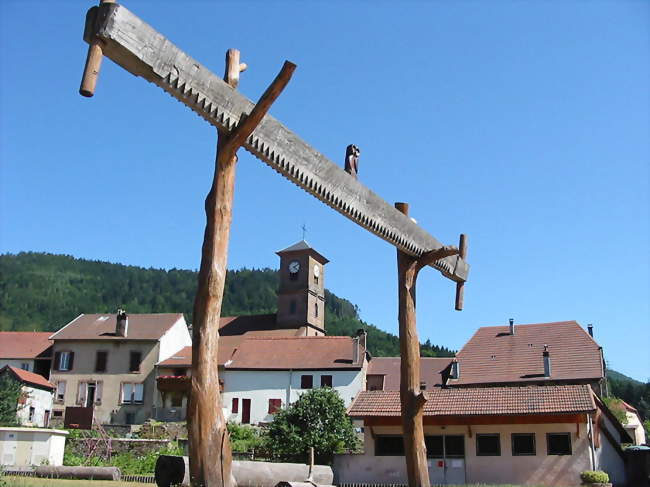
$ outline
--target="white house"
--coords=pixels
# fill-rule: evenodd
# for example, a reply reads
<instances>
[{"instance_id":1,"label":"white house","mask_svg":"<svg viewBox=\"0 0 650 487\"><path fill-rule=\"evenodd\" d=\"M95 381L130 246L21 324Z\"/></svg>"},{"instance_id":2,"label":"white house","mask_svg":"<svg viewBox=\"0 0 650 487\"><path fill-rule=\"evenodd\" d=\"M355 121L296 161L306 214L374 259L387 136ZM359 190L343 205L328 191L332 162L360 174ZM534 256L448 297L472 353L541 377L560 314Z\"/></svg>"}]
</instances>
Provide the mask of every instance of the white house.
<instances>
[{"instance_id":1,"label":"white house","mask_svg":"<svg viewBox=\"0 0 650 487\"><path fill-rule=\"evenodd\" d=\"M365 334L358 337L324 336L281 337L250 337L237 342L228 337L220 338L219 361L219 374L224 412L227 420L245 424L258 424L272 421L274 412L296 401L301 394L312 388L330 387L337 391L348 407L363 388L368 361L365 346ZM186 410L191 362L191 348L189 347L158 364L158 420L183 420Z\"/></svg>"},{"instance_id":2,"label":"white house","mask_svg":"<svg viewBox=\"0 0 650 487\"><path fill-rule=\"evenodd\" d=\"M25 426L46 427L49 425L53 402L53 396L54 386L42 376L29 371L6 365L0 371L0 377L6 376L21 384L21 388L22 394L19 398L16 407L17 412L16 417L18 423Z\"/></svg>"}]
</instances>

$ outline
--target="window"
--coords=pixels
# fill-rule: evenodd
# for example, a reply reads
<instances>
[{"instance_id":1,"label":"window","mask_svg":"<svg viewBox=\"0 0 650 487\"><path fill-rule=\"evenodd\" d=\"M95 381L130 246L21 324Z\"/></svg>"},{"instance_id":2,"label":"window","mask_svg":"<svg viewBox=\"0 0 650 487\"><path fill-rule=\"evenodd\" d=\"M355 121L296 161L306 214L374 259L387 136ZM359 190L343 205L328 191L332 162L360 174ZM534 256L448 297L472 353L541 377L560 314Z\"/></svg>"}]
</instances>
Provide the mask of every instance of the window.
<instances>
[{"instance_id":1,"label":"window","mask_svg":"<svg viewBox=\"0 0 650 487\"><path fill-rule=\"evenodd\" d=\"M231 412L234 414L238 414L239 406L238 408L239 404L238 398L234 398L232 399L232 403Z\"/></svg>"},{"instance_id":2,"label":"window","mask_svg":"<svg viewBox=\"0 0 650 487\"><path fill-rule=\"evenodd\" d=\"M319 284L319 276L315 274L314 275L314 284L317 285Z\"/></svg>"},{"instance_id":3,"label":"window","mask_svg":"<svg viewBox=\"0 0 650 487\"><path fill-rule=\"evenodd\" d=\"M400 436L376 436L375 441L375 456L404 456L404 447L403 438Z\"/></svg>"},{"instance_id":4,"label":"window","mask_svg":"<svg viewBox=\"0 0 650 487\"><path fill-rule=\"evenodd\" d=\"M460 435L449 435L445 437L445 453L446 457L465 457L464 442L464 436Z\"/></svg>"},{"instance_id":5,"label":"window","mask_svg":"<svg viewBox=\"0 0 650 487\"><path fill-rule=\"evenodd\" d=\"M142 355L140 351L132 351L130 352L130 356L129 371L132 372L140 372L141 358Z\"/></svg>"},{"instance_id":6,"label":"window","mask_svg":"<svg viewBox=\"0 0 650 487\"><path fill-rule=\"evenodd\" d=\"M143 399L144 389L142 383L122 383L122 396L121 400L122 404L143 404Z\"/></svg>"},{"instance_id":7,"label":"window","mask_svg":"<svg viewBox=\"0 0 650 487\"><path fill-rule=\"evenodd\" d=\"M21 363L20 369L28 371L30 370L29 363Z\"/></svg>"},{"instance_id":8,"label":"window","mask_svg":"<svg viewBox=\"0 0 650 487\"><path fill-rule=\"evenodd\" d=\"M58 381L56 385L56 390L55 401L58 402L64 402L65 393L66 389L66 381Z\"/></svg>"},{"instance_id":9,"label":"window","mask_svg":"<svg viewBox=\"0 0 650 487\"><path fill-rule=\"evenodd\" d=\"M536 454L535 437L535 433L512 433L512 456L526 456L530 455L534 456Z\"/></svg>"},{"instance_id":10,"label":"window","mask_svg":"<svg viewBox=\"0 0 650 487\"><path fill-rule=\"evenodd\" d=\"M62 418L63 416L63 410L54 410L53 413L53 417L56 418Z\"/></svg>"},{"instance_id":11,"label":"window","mask_svg":"<svg viewBox=\"0 0 650 487\"><path fill-rule=\"evenodd\" d=\"M84 407L90 407L96 404L101 404L102 396L102 381L96 382L79 382L77 396L77 405Z\"/></svg>"},{"instance_id":12,"label":"window","mask_svg":"<svg viewBox=\"0 0 650 487\"><path fill-rule=\"evenodd\" d=\"M476 434L476 456L500 456L500 438L499 434Z\"/></svg>"},{"instance_id":13,"label":"window","mask_svg":"<svg viewBox=\"0 0 650 487\"><path fill-rule=\"evenodd\" d=\"M72 370L73 366L74 352L65 351L63 352L56 352L55 355L54 366L55 364L55 370L60 371L67 371Z\"/></svg>"},{"instance_id":14,"label":"window","mask_svg":"<svg viewBox=\"0 0 650 487\"><path fill-rule=\"evenodd\" d=\"M309 389L313 388L313 376L311 375L302 375L301 378L301 388L304 389Z\"/></svg>"},{"instance_id":15,"label":"window","mask_svg":"<svg viewBox=\"0 0 650 487\"><path fill-rule=\"evenodd\" d=\"M107 362L108 352L106 351L97 351L96 353L95 372L106 372L107 368Z\"/></svg>"},{"instance_id":16,"label":"window","mask_svg":"<svg viewBox=\"0 0 650 487\"><path fill-rule=\"evenodd\" d=\"M182 407L183 401L183 394L180 392L173 392L171 396L171 407L174 408L178 407Z\"/></svg>"},{"instance_id":17,"label":"window","mask_svg":"<svg viewBox=\"0 0 650 487\"><path fill-rule=\"evenodd\" d=\"M295 314L296 312L296 306L297 308L296 302L295 300L291 300L290 303L290 308L289 310L290 314Z\"/></svg>"},{"instance_id":18,"label":"window","mask_svg":"<svg viewBox=\"0 0 650 487\"><path fill-rule=\"evenodd\" d=\"M383 390L384 379L384 375L375 375L371 374L367 375L366 382L366 389L369 391L379 391Z\"/></svg>"},{"instance_id":19,"label":"window","mask_svg":"<svg viewBox=\"0 0 650 487\"><path fill-rule=\"evenodd\" d=\"M125 416L126 425L127 424L135 424L135 420L136 416L134 412L127 412Z\"/></svg>"},{"instance_id":20,"label":"window","mask_svg":"<svg viewBox=\"0 0 650 487\"><path fill-rule=\"evenodd\" d=\"M420 389L422 390L426 390L426 383L425 381L421 381L420 384Z\"/></svg>"},{"instance_id":21,"label":"window","mask_svg":"<svg viewBox=\"0 0 650 487\"><path fill-rule=\"evenodd\" d=\"M547 451L548 455L572 455L571 441L570 433L547 433Z\"/></svg>"},{"instance_id":22,"label":"window","mask_svg":"<svg viewBox=\"0 0 650 487\"><path fill-rule=\"evenodd\" d=\"M332 379L332 375L322 375L320 379L320 383L321 387L333 387L332 384L333 383Z\"/></svg>"},{"instance_id":23,"label":"window","mask_svg":"<svg viewBox=\"0 0 650 487\"><path fill-rule=\"evenodd\" d=\"M443 436L425 436L425 442L427 453L427 457L434 458L442 458L444 455Z\"/></svg>"},{"instance_id":24,"label":"window","mask_svg":"<svg viewBox=\"0 0 650 487\"><path fill-rule=\"evenodd\" d=\"M317 317L319 316L319 310L318 303L315 303L314 306L314 316Z\"/></svg>"},{"instance_id":25,"label":"window","mask_svg":"<svg viewBox=\"0 0 650 487\"><path fill-rule=\"evenodd\" d=\"M35 412L35 408L31 406L30 405L29 412L29 416L28 420L29 422L33 422L34 420Z\"/></svg>"},{"instance_id":26,"label":"window","mask_svg":"<svg viewBox=\"0 0 650 487\"><path fill-rule=\"evenodd\" d=\"M281 399L269 399L268 414L273 414L280 410L282 402Z\"/></svg>"}]
</instances>

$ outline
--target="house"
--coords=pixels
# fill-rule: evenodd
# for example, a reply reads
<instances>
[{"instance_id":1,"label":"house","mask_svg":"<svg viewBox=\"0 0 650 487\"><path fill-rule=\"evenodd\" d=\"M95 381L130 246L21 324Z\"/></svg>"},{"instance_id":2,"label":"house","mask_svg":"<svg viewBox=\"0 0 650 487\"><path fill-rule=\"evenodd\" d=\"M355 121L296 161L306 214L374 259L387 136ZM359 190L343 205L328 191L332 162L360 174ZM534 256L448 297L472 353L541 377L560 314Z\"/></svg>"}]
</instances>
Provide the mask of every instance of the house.
<instances>
[{"instance_id":1,"label":"house","mask_svg":"<svg viewBox=\"0 0 650 487\"><path fill-rule=\"evenodd\" d=\"M46 379L42 376L30 371L14 367L6 364L0 371L0 378L7 377L21 384L21 395L16 406L16 418L18 423L25 426L42 427L48 427L53 404L53 396L54 386Z\"/></svg>"},{"instance_id":2,"label":"house","mask_svg":"<svg viewBox=\"0 0 650 487\"><path fill-rule=\"evenodd\" d=\"M455 365L447 371L448 377L446 384L450 387L476 387L531 384L589 384L599 396L606 395L605 365L602 348L594 339L592 326L587 333L576 321L530 324L516 324L511 319L509 325L480 327L456 355Z\"/></svg>"},{"instance_id":3,"label":"house","mask_svg":"<svg viewBox=\"0 0 650 487\"><path fill-rule=\"evenodd\" d=\"M426 399L423 422L431 484L489 484L578 485L580 471L605 468L615 484L625 481L624 461L619 443L627 439L627 434L607 413L607 409L588 385L534 385L450 388L436 388L424 392ZM334 461L335 483L407 483L399 393L394 391L362 391L349 409L350 417L363 421L364 449L362 454L336 455Z\"/></svg>"},{"instance_id":4,"label":"house","mask_svg":"<svg viewBox=\"0 0 650 487\"><path fill-rule=\"evenodd\" d=\"M625 429L633 440L634 445L642 445L646 444L646 437L642 419L637 409L626 402L621 400L621 405L623 408L627 419L627 423L623 425Z\"/></svg>"},{"instance_id":5,"label":"house","mask_svg":"<svg viewBox=\"0 0 650 487\"><path fill-rule=\"evenodd\" d=\"M35 332L8 331L4 332L0 332L0 368L7 365L39 374L47 379L50 373L52 354L52 343L50 339L51 332Z\"/></svg>"},{"instance_id":6,"label":"house","mask_svg":"<svg viewBox=\"0 0 650 487\"><path fill-rule=\"evenodd\" d=\"M246 424L269 423L277 410L292 403L307 390L319 387L330 387L337 391L348 407L363 387L368 360L364 333L356 337L303 336L297 337L251 337L236 342L229 336L220 338L219 359L219 374L225 418L229 421ZM189 373L191 365L191 351L189 347L157 365L158 373L157 385L160 392L157 419L166 420L184 420L189 390Z\"/></svg>"},{"instance_id":7,"label":"house","mask_svg":"<svg viewBox=\"0 0 650 487\"><path fill-rule=\"evenodd\" d=\"M139 424L152 417L155 392L155 364L172 356L179 351L192 343L184 317L181 313L137 314L128 315L121 310L116 314L82 314L52 335L54 359L52 366L51 380L56 387L53 417L63 418L67 406L93 407L95 419L104 424Z\"/></svg>"}]
</instances>

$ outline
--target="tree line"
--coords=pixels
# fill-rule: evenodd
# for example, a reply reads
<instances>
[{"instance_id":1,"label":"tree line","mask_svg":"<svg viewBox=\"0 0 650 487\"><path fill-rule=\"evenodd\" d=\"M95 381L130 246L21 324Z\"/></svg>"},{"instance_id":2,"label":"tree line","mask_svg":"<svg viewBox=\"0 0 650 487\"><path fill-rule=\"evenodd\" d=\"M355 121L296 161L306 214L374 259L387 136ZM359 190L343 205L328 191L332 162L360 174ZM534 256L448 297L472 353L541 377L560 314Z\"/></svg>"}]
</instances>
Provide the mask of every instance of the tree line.
<instances>
[{"instance_id":1,"label":"tree line","mask_svg":"<svg viewBox=\"0 0 650 487\"><path fill-rule=\"evenodd\" d=\"M132 266L46 253L22 252L18 254L0 254L0 331L56 331L82 313L114 313L120 307L130 313L149 313L182 312L188 323L192 323L192 311L197 282L197 271L177 269L165 270ZM228 270L221 315L228 316L273 313L277 310L278 271L273 269L250 269ZM353 335L360 328L367 330L369 350L373 356L399 356L399 338L361 320L358 307L326 289L326 330L329 335ZM442 346L432 344L428 339L421 347L423 356L453 356L454 351Z\"/></svg>"}]
</instances>

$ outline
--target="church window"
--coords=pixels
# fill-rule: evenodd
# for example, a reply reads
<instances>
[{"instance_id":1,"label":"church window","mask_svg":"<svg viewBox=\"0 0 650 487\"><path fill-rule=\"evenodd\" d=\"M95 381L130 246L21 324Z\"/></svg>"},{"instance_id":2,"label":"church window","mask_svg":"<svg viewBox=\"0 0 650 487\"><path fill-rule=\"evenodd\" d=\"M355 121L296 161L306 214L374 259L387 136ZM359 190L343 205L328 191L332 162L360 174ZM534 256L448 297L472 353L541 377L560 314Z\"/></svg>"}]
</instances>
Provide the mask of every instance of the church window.
<instances>
[{"instance_id":1,"label":"church window","mask_svg":"<svg viewBox=\"0 0 650 487\"><path fill-rule=\"evenodd\" d=\"M314 314L316 318L319 316L319 312L318 303L315 303L314 308Z\"/></svg>"}]
</instances>

